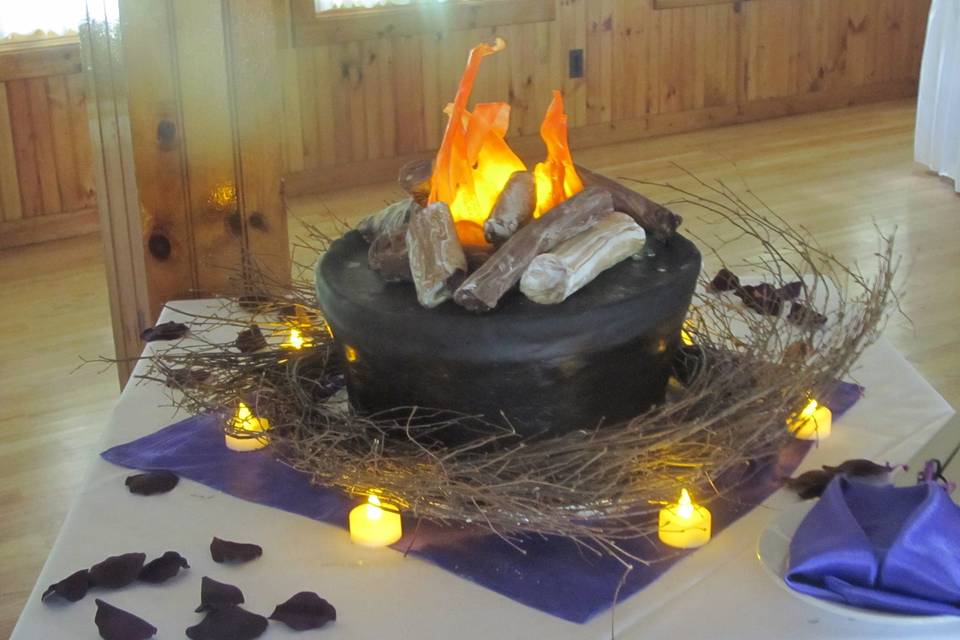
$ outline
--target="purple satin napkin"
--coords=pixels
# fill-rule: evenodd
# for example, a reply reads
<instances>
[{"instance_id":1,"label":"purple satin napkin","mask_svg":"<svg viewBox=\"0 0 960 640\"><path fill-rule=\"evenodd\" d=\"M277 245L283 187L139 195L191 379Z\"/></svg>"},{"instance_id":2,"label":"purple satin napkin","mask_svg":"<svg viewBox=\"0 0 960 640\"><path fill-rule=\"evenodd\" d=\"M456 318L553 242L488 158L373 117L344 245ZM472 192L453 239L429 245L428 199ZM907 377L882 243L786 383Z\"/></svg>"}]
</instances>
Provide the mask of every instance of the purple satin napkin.
<instances>
[{"instance_id":1,"label":"purple satin napkin","mask_svg":"<svg viewBox=\"0 0 960 640\"><path fill-rule=\"evenodd\" d=\"M592 555L568 540L533 535L521 542L523 554L483 527L454 528L414 522L404 516L404 538L394 546L518 602L572 622L584 623L610 607L624 574L624 567L612 557ZM142 470L165 469L236 497L346 528L348 512L358 501L336 490L312 485L308 476L278 461L270 449L238 454L224 447L223 417L209 414L193 417L134 441L102 452L102 457L115 464ZM714 536L757 506L781 486L782 478L792 475L813 443L792 439L777 455L752 465L745 480L721 498L710 501ZM624 549L652 563L634 567L618 592L621 601L647 587L690 551L677 551L645 537L622 542ZM863 388L849 383L839 383L823 400L838 418L862 396Z\"/></svg>"},{"instance_id":2,"label":"purple satin napkin","mask_svg":"<svg viewBox=\"0 0 960 640\"><path fill-rule=\"evenodd\" d=\"M943 487L933 482L926 482L910 487L876 486L838 476L829 484L823 495L799 526L790 544L790 563L785 579L792 588L802 593L853 606L912 615L960 615L960 510Z\"/></svg>"}]
</instances>

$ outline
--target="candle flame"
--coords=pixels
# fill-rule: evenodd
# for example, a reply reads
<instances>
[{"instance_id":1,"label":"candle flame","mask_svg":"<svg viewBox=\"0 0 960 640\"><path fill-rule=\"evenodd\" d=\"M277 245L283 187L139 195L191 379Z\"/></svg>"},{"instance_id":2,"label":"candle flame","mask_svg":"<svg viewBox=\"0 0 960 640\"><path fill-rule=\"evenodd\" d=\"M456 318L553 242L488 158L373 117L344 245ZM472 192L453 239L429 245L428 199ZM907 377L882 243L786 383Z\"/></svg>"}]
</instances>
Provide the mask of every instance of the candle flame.
<instances>
[{"instance_id":1,"label":"candle flame","mask_svg":"<svg viewBox=\"0 0 960 640\"><path fill-rule=\"evenodd\" d=\"M260 421L253 414L247 405L241 401L238 405L237 411L232 426L235 431L260 432L264 430Z\"/></svg>"},{"instance_id":2,"label":"candle flame","mask_svg":"<svg viewBox=\"0 0 960 640\"><path fill-rule=\"evenodd\" d=\"M289 336L286 345L294 349L299 350L305 345L305 341L299 329L291 327Z\"/></svg>"},{"instance_id":3,"label":"candle flame","mask_svg":"<svg viewBox=\"0 0 960 640\"><path fill-rule=\"evenodd\" d=\"M368 494L368 504L366 505L367 517L371 520L378 520L383 516L383 512L379 498L373 494Z\"/></svg>"},{"instance_id":4,"label":"candle flame","mask_svg":"<svg viewBox=\"0 0 960 640\"><path fill-rule=\"evenodd\" d=\"M687 490L683 487L676 511L677 514L683 518L688 519L694 514L694 506Z\"/></svg>"}]
</instances>

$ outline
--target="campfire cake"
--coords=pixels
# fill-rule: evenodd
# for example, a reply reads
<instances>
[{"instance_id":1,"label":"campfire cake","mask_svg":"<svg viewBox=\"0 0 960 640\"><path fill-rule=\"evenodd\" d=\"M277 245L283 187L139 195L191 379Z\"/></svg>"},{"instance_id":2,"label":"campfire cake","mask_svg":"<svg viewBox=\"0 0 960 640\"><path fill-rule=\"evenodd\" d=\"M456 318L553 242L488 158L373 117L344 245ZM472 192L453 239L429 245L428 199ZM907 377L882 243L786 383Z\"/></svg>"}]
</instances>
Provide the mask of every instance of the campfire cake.
<instances>
[{"instance_id":1,"label":"campfire cake","mask_svg":"<svg viewBox=\"0 0 960 640\"><path fill-rule=\"evenodd\" d=\"M449 123L435 161L409 164L401 171L400 184L411 196L375 214L333 243L317 265L316 286L319 303L343 356L350 403L359 412L403 419L416 407L476 417L442 439L465 441L492 423L512 426L522 437L543 437L630 419L662 401L682 327L700 271L700 253L690 241L676 233L680 217L617 182L574 165L567 145L566 120L561 95L556 91L541 128L548 156L530 172L505 142L510 107L504 103L478 104L469 112L466 104L482 58L504 48L502 39L473 48L455 101L448 109Z\"/></svg>"}]
</instances>

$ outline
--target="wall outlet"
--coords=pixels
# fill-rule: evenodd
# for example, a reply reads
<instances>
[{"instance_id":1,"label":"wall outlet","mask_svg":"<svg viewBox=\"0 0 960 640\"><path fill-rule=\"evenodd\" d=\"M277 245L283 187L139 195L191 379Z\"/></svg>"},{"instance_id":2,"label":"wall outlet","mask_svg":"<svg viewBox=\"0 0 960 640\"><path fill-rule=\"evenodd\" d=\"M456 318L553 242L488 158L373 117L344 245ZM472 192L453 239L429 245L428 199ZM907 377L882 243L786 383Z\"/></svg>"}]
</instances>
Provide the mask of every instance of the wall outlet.
<instances>
[{"instance_id":1,"label":"wall outlet","mask_svg":"<svg viewBox=\"0 0 960 640\"><path fill-rule=\"evenodd\" d=\"M584 53L583 49L571 49L569 52L569 78L581 78L584 74Z\"/></svg>"}]
</instances>

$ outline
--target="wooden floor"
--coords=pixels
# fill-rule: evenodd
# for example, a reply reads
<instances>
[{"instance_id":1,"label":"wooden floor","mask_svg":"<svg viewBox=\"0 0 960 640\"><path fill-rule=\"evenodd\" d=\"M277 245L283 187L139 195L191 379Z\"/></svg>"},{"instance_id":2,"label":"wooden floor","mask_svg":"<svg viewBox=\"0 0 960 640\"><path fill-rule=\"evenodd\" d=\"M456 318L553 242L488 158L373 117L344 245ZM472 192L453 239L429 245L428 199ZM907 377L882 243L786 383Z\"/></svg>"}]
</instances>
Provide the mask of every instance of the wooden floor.
<instances>
[{"instance_id":1,"label":"wooden floor","mask_svg":"<svg viewBox=\"0 0 960 640\"><path fill-rule=\"evenodd\" d=\"M706 131L587 150L576 154L578 162L612 175L682 183L687 179L677 165L702 177L750 187L785 217L810 229L827 249L848 260L868 260L876 246L874 222L886 231L898 226L898 247L904 258L902 273L903 309L911 318L893 317L886 334L953 406L960 406L960 358L957 354L960 287L960 200L949 183L912 164L913 104L898 102ZM4 363L0 387L0 429L5 443L0 453L0 637L7 637L52 543L88 462L98 453L99 434L118 392L115 373L87 366L75 371L80 357L109 353L112 347L104 271L95 236L0 252L0 362ZM334 215L347 222L400 195L394 185L380 185L293 201L293 214L304 221L328 223ZM932 447L932 452L944 457L960 435L958 427ZM688 214L687 227L698 229L696 217ZM960 463L951 468L952 479L960 479Z\"/></svg>"}]
</instances>

